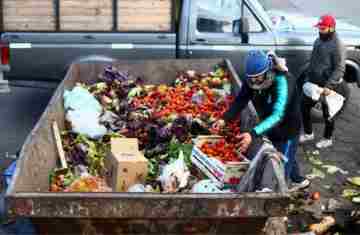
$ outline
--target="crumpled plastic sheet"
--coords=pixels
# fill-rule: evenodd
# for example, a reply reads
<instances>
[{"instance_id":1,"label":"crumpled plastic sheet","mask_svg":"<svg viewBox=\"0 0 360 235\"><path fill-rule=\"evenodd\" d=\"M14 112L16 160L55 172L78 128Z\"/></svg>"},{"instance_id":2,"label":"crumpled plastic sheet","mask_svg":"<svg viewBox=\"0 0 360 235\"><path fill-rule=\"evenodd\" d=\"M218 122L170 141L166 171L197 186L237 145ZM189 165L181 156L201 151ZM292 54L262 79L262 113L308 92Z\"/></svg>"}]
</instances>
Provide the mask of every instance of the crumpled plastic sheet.
<instances>
[{"instance_id":1,"label":"crumpled plastic sheet","mask_svg":"<svg viewBox=\"0 0 360 235\"><path fill-rule=\"evenodd\" d=\"M159 175L159 180L161 183L165 193L173 193L178 191L181 189L186 187L188 183L190 175L190 171L186 165L184 158L184 155L182 151L180 151L179 156L179 158L175 161L165 166L162 171L160 177Z\"/></svg>"},{"instance_id":2,"label":"crumpled plastic sheet","mask_svg":"<svg viewBox=\"0 0 360 235\"><path fill-rule=\"evenodd\" d=\"M95 97L91 94L84 88L80 86L75 86L72 91L64 91L64 107L67 112L66 115L66 119L71 122L73 131L79 134L83 134L93 139L99 139L107 133L107 129L99 123L100 116L102 112L102 107Z\"/></svg>"},{"instance_id":3,"label":"crumpled plastic sheet","mask_svg":"<svg viewBox=\"0 0 360 235\"><path fill-rule=\"evenodd\" d=\"M211 180L207 179L208 180L202 180L196 183L192 188L192 193L227 193L231 190L223 190L219 189L215 183Z\"/></svg>"}]
</instances>

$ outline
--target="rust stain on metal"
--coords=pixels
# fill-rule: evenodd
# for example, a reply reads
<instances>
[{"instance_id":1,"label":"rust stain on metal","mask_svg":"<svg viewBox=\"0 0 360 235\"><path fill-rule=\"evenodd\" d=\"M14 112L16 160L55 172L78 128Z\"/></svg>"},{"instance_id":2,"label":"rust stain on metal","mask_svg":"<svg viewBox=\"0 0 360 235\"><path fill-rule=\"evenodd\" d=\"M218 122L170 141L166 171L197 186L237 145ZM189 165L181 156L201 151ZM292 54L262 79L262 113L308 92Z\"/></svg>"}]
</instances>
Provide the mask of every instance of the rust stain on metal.
<instances>
[{"instance_id":1,"label":"rust stain on metal","mask_svg":"<svg viewBox=\"0 0 360 235\"><path fill-rule=\"evenodd\" d=\"M117 218L162 219L169 219L180 218L184 219L197 218L210 218L217 219L236 218L257 217L280 216L286 216L288 203L286 200L250 198L228 199L210 199L206 198L200 199L186 199L158 198L155 196L151 198L126 198L118 199L86 198L82 199L50 197L49 198L17 199L10 200L11 207L15 209L14 213L21 216L40 217L58 217L62 218L66 217L77 218Z\"/></svg>"},{"instance_id":2,"label":"rust stain on metal","mask_svg":"<svg viewBox=\"0 0 360 235\"><path fill-rule=\"evenodd\" d=\"M33 214L33 201L29 199L18 199L20 200L16 200L15 205L15 211L17 215L22 216L28 216Z\"/></svg>"},{"instance_id":3,"label":"rust stain on metal","mask_svg":"<svg viewBox=\"0 0 360 235\"><path fill-rule=\"evenodd\" d=\"M219 217L245 217L249 215L249 213L247 209L245 208L244 207L243 203L240 202L240 203L231 204L227 203L223 203L218 205L216 216Z\"/></svg>"}]
</instances>

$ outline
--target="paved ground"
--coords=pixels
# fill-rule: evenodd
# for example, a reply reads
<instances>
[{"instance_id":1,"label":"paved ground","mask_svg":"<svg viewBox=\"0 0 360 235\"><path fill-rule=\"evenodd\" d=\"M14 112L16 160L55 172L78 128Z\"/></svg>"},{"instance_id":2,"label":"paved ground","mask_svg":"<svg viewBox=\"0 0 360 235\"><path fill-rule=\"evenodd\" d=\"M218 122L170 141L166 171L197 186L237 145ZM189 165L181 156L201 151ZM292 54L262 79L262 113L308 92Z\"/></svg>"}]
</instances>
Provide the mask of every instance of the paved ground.
<instances>
[{"instance_id":1,"label":"paved ground","mask_svg":"<svg viewBox=\"0 0 360 235\"><path fill-rule=\"evenodd\" d=\"M29 87L17 87L11 86L11 94L0 94L0 108L1 106L0 115L1 116L0 127L2 140L0 143L0 157L5 156L8 154L14 154L21 146L24 141L26 136L35 124L46 106L52 94L54 85L46 87L47 84L27 83L22 82L21 85ZM45 87L41 89L32 87L40 86ZM16 85L13 81L10 83ZM17 82L18 86L19 82Z\"/></svg>"},{"instance_id":2,"label":"paved ground","mask_svg":"<svg viewBox=\"0 0 360 235\"><path fill-rule=\"evenodd\" d=\"M354 86L351 90L352 91L349 103L342 116L340 116L336 123L335 138L335 145L328 149L320 151L320 155L315 157L323 162L323 165L332 165L337 166L350 173L346 175L339 173L333 174L326 174L325 179L317 179L313 180L312 191L319 191L324 198L334 198L337 194L337 199L345 202L340 196L344 188L348 188L348 186L344 184L347 177L360 175L360 158L358 157L360 153L360 134L359 130L360 126L360 97L359 88ZM310 156L304 152L308 151L312 152L316 149L314 144L308 144L301 147L299 151L300 155L299 157L304 173L309 174L311 173L315 165L310 163L306 158ZM317 136L317 140L321 137L324 125L320 124L315 124L315 133ZM326 173L326 169L321 168L323 172Z\"/></svg>"}]
</instances>

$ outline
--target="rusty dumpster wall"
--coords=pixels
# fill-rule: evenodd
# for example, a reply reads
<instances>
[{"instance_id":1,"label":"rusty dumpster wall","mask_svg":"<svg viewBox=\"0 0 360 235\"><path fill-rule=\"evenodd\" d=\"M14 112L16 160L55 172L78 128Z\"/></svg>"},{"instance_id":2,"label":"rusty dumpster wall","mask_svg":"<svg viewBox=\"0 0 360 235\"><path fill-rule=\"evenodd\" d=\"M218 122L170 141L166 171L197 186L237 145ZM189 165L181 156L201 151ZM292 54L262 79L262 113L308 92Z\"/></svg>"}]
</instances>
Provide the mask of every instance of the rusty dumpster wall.
<instances>
[{"instance_id":1,"label":"rusty dumpster wall","mask_svg":"<svg viewBox=\"0 0 360 235\"><path fill-rule=\"evenodd\" d=\"M57 157L54 140L51 127L51 124L55 119L58 123L60 128L63 129L64 121L63 95L64 89L70 89L78 82L83 82L92 83L97 81L99 76L103 71L105 64L99 63L91 63L87 64L74 64L69 71L64 80L57 89L46 110L31 133L28 137L22 149L20 159L18 166L19 170L16 171L14 184L10 191L13 192L48 192L48 175L51 169L56 166L56 161ZM133 74L140 77L145 78L145 82L150 84L171 83L176 76L176 72L192 69L202 72L206 72L211 70L213 66L219 63L223 63L223 60L218 60L171 60L149 61L127 61L114 63L114 66L119 67L120 69L129 71ZM238 87L238 84L234 84L234 87Z\"/></svg>"},{"instance_id":2,"label":"rusty dumpster wall","mask_svg":"<svg viewBox=\"0 0 360 235\"><path fill-rule=\"evenodd\" d=\"M267 218L271 217L286 216L289 203L289 195L273 193L221 194L146 194L124 193L48 193L48 172L56 166L57 158L51 127L52 120L57 120L59 127L63 130L64 122L63 93L65 89L70 89L78 82L95 82L106 64L89 63L72 65L63 82L59 85L46 110L24 144L14 177L14 179L7 192L6 197L9 215L31 217L38 226L42 234L69 234L66 230L74 234L236 234L247 234L251 235L260 234ZM113 65L140 77L146 78L145 82L155 84L172 82L178 72L192 69L201 72L209 72L215 64L226 63L232 73L232 79L235 93L239 90L241 84L230 63L220 59L212 60L168 60L146 61L119 61ZM255 115L250 107L241 114L250 122L255 119Z\"/></svg>"}]
</instances>

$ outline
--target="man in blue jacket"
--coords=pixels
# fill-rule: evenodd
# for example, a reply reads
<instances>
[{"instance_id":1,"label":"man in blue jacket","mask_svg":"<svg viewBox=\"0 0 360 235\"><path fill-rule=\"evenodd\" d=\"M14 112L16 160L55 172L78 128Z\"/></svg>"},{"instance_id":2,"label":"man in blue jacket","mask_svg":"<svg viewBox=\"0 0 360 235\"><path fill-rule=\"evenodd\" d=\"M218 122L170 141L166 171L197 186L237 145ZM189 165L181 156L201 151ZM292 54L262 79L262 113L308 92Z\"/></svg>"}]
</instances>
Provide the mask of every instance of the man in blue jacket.
<instances>
[{"instance_id":1,"label":"man in blue jacket","mask_svg":"<svg viewBox=\"0 0 360 235\"><path fill-rule=\"evenodd\" d=\"M252 101L259 116L260 122L255 127L239 136L240 147L245 153L254 139L258 137L267 136L276 148L283 153L286 159L285 169L286 177L291 180L295 187L299 189L309 186L310 181L301 176L296 158L299 137L301 125L301 117L300 94L296 85L296 81L288 72L277 69L276 61L274 56L269 56L259 50L254 50L249 52L246 61L246 77L240 92L229 110L224 114L223 119L216 123L215 126L217 128L225 122L235 119L248 104L249 101Z\"/></svg>"}]
</instances>

